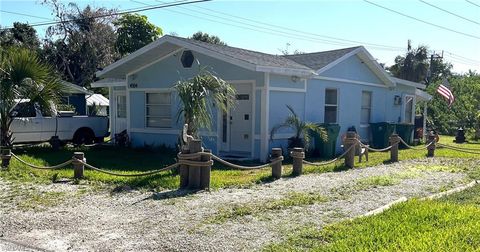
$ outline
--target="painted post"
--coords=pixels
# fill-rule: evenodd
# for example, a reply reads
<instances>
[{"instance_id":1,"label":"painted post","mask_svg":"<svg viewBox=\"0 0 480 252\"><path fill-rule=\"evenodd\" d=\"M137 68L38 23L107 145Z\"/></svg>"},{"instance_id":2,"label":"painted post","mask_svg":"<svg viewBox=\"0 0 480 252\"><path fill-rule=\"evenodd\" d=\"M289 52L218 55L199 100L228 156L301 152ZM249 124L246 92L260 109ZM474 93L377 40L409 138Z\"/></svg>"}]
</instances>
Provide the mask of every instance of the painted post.
<instances>
[{"instance_id":1,"label":"painted post","mask_svg":"<svg viewBox=\"0 0 480 252\"><path fill-rule=\"evenodd\" d=\"M272 177L275 179L280 179L282 174L282 162L279 162L272 165ZM282 156L282 149L280 148L272 148L272 151L271 158L274 159Z\"/></svg>"},{"instance_id":2,"label":"painted post","mask_svg":"<svg viewBox=\"0 0 480 252\"><path fill-rule=\"evenodd\" d=\"M390 157L391 155L390 161L393 162L398 162L398 155L400 139L398 135L398 134L395 133L390 136L390 140L389 140L392 147L390 150Z\"/></svg>"},{"instance_id":3,"label":"painted post","mask_svg":"<svg viewBox=\"0 0 480 252\"><path fill-rule=\"evenodd\" d=\"M11 156L11 150L9 149L3 149L1 153L2 165L1 163L2 168L8 168L9 164L10 164Z\"/></svg>"},{"instance_id":4,"label":"painted post","mask_svg":"<svg viewBox=\"0 0 480 252\"><path fill-rule=\"evenodd\" d=\"M202 167L196 166L188 166L188 173L189 171L188 178L188 187L189 189L193 189L195 190L200 188L201 169L200 168ZM195 139L190 141L189 145L190 153L192 154L201 152L201 140L197 139ZM195 158L191 161L201 161L201 157L197 157L199 158Z\"/></svg>"},{"instance_id":5,"label":"painted post","mask_svg":"<svg viewBox=\"0 0 480 252\"><path fill-rule=\"evenodd\" d=\"M436 148L436 134L431 131L428 135L428 140L427 144L429 144L428 148L427 146L428 154L427 152L427 157L434 157L434 153Z\"/></svg>"},{"instance_id":6,"label":"painted post","mask_svg":"<svg viewBox=\"0 0 480 252\"><path fill-rule=\"evenodd\" d=\"M79 179L83 178L84 170L84 164L76 160L81 160L85 162L86 160L83 152L74 152L74 158L75 158L73 162L74 172L74 179Z\"/></svg>"},{"instance_id":7,"label":"painted post","mask_svg":"<svg viewBox=\"0 0 480 252\"><path fill-rule=\"evenodd\" d=\"M353 146L357 145L356 132L352 131L347 131L346 135L345 144L345 149L348 150L350 150L346 153L345 158L345 166L346 166L350 168L354 168L354 167L355 147L351 148Z\"/></svg>"},{"instance_id":8,"label":"painted post","mask_svg":"<svg viewBox=\"0 0 480 252\"><path fill-rule=\"evenodd\" d=\"M189 166L187 165L180 165L179 168L180 184L180 188L183 189L187 188L189 183ZM182 146L181 153L184 154L188 154L190 153L189 148L189 144L187 143L186 145Z\"/></svg>"},{"instance_id":9,"label":"painted post","mask_svg":"<svg viewBox=\"0 0 480 252\"><path fill-rule=\"evenodd\" d=\"M201 177L200 188L203 189L210 189L211 170L211 166L207 166L205 167L201 167ZM205 155L202 155L201 161L208 162L211 160L211 155L203 154ZM206 149L204 152L209 153L211 153L211 150Z\"/></svg>"},{"instance_id":10,"label":"painted post","mask_svg":"<svg viewBox=\"0 0 480 252\"><path fill-rule=\"evenodd\" d=\"M292 152L293 153L292 157L293 161L292 163L293 167L292 175L294 176L298 176L302 174L303 166L303 160L305 157L304 149L302 148L294 148Z\"/></svg>"}]
</instances>

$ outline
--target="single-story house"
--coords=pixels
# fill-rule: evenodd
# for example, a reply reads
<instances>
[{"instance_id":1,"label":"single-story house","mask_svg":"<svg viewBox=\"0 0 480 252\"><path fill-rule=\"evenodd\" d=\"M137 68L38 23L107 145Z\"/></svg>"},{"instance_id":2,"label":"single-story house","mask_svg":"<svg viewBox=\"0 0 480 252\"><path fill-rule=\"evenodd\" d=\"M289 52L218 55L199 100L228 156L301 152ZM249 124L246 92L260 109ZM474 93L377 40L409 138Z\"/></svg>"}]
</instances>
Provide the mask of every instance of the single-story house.
<instances>
[{"instance_id":1,"label":"single-story house","mask_svg":"<svg viewBox=\"0 0 480 252\"><path fill-rule=\"evenodd\" d=\"M62 103L66 105L72 105L75 110L75 114L80 115L87 115L87 107L86 96L92 95L94 94L85 88L72 83L66 81L62 81L63 85L66 87L65 94L62 98Z\"/></svg>"},{"instance_id":2,"label":"single-story house","mask_svg":"<svg viewBox=\"0 0 480 252\"><path fill-rule=\"evenodd\" d=\"M415 115L415 106L419 100L427 100L431 98L424 90L425 85L400 79L393 77L381 67L367 50L361 46L322 52L283 56L274 55L233 47L206 43L174 36L164 36L159 39L99 71L96 76L102 79L91 85L95 87L108 87L110 92L110 110L112 134L127 130L133 146L158 145L176 146L183 123L177 120L179 100L172 87L177 81L189 79L198 73L200 66L207 67L236 88L238 105L227 113L213 112L214 123L211 130L201 132L204 146L210 149L216 154L233 154L266 161L272 147L285 146L288 138L293 134L287 130L277 134L272 141L269 134L273 126L283 122L289 113L285 105L289 105L305 120L318 123L335 123L341 125L341 135L351 126L355 126L360 135L366 142L370 137L369 123L387 121L413 123ZM338 152L341 140L337 139Z\"/></svg>"}]
</instances>

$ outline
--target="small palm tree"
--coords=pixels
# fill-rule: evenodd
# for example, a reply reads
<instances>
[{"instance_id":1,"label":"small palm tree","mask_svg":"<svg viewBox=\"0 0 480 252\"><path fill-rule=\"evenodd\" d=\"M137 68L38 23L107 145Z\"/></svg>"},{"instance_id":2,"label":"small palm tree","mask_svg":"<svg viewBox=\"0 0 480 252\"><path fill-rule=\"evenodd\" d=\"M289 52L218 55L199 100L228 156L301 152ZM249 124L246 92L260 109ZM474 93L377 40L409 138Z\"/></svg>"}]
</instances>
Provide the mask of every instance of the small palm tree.
<instances>
[{"instance_id":1,"label":"small palm tree","mask_svg":"<svg viewBox=\"0 0 480 252\"><path fill-rule=\"evenodd\" d=\"M311 133L313 132L319 134L320 138L326 141L328 137L326 130L322 127L310 122L306 122L301 120L301 119L295 112L291 106L287 105L287 107L290 112L290 114L283 123L279 124L272 128L271 133L271 139L272 141L274 136L281 128L289 128L294 130L295 135L289 138L289 142L288 147L291 148L296 147L307 148L308 150L311 140Z\"/></svg>"},{"instance_id":2,"label":"small palm tree","mask_svg":"<svg viewBox=\"0 0 480 252\"><path fill-rule=\"evenodd\" d=\"M31 103L37 104L46 112L52 113L54 110L54 106L60 99L64 87L59 80L51 67L41 62L35 52L27 49L10 47L0 53L0 128L1 146L11 146L13 139L10 129L13 119L10 113L11 109L16 105L16 99L29 99Z\"/></svg>"},{"instance_id":3,"label":"small palm tree","mask_svg":"<svg viewBox=\"0 0 480 252\"><path fill-rule=\"evenodd\" d=\"M178 94L181 101L181 106L179 109L177 120L178 121L183 114L184 123L188 124L187 134L198 138L198 129L203 128L210 129L212 122L212 111L211 107L214 103L221 111L225 112L236 104L236 90L227 82L204 69L201 69L198 75L186 81L179 81L174 87Z\"/></svg>"}]
</instances>

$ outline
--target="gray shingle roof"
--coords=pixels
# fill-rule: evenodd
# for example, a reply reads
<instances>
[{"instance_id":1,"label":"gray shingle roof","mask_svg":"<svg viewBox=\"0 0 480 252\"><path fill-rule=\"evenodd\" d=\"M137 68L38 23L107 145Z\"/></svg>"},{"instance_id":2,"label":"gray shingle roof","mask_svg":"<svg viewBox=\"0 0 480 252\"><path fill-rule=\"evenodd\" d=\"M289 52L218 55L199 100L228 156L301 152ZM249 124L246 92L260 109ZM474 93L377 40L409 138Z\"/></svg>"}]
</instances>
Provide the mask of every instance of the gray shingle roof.
<instances>
[{"instance_id":1,"label":"gray shingle roof","mask_svg":"<svg viewBox=\"0 0 480 252\"><path fill-rule=\"evenodd\" d=\"M253 64L261 66L272 67L290 68L293 69L307 70L311 71L312 69L305 65L301 64L282 56L275 55L258 52L235 47L213 44L208 43L186 38L171 36L175 38L195 45L206 49L211 50L224 55L230 57Z\"/></svg>"},{"instance_id":2,"label":"gray shingle roof","mask_svg":"<svg viewBox=\"0 0 480 252\"><path fill-rule=\"evenodd\" d=\"M286 55L282 57L284 57L291 60L315 70L319 70L332 62L340 58L346 54L360 47L361 46L347 48L341 49L328 51L311 53L291 55Z\"/></svg>"}]
</instances>

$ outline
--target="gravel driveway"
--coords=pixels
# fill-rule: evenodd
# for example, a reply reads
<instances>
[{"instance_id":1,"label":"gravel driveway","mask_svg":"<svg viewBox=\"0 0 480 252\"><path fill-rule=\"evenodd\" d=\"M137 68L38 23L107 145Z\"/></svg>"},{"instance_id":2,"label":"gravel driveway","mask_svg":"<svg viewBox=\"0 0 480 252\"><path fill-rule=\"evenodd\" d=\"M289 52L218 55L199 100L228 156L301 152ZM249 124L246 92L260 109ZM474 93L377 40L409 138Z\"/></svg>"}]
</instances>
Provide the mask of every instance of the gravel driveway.
<instances>
[{"instance_id":1,"label":"gravel driveway","mask_svg":"<svg viewBox=\"0 0 480 252\"><path fill-rule=\"evenodd\" d=\"M330 173L305 175L295 178L284 178L271 183L259 185L246 189L222 189L217 191L186 194L177 191L153 192L132 191L112 194L103 190L83 193L89 187L69 184L57 184L45 186L31 186L20 189L39 192L60 192L63 196L60 204L34 208L19 208L22 204L22 197L10 196L16 191L22 191L4 180L0 180L0 237L10 241L18 241L35 247L57 251L245 251L258 250L272 242L280 241L289 232L298 227L305 225L315 225L319 226L357 216L384 205L403 196L410 198L424 196L469 182L467 176L460 172L430 171L424 169L412 170L412 167L440 167L444 164L458 164L459 160L435 158L431 159L413 160L387 165ZM285 197L291 192L320 194L326 196L326 201L313 204L266 211L257 214L230 218L223 222L206 221L218 215L221 210L230 206L258 204ZM396 183L382 186L359 182L374 178L386 178L395 178Z\"/></svg>"}]
</instances>

